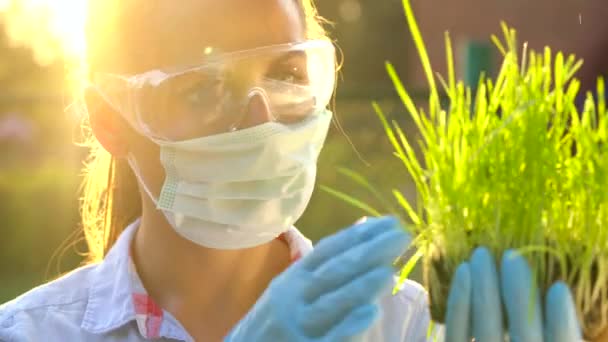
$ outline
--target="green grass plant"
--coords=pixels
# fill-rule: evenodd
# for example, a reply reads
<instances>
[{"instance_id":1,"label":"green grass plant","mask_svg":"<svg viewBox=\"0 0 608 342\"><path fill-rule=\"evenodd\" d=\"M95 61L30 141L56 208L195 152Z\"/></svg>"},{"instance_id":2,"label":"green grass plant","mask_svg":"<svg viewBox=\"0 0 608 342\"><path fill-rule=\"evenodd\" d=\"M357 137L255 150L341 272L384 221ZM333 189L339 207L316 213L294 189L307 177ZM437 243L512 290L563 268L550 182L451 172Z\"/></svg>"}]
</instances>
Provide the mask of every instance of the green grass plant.
<instances>
[{"instance_id":1,"label":"green grass plant","mask_svg":"<svg viewBox=\"0 0 608 342\"><path fill-rule=\"evenodd\" d=\"M386 63L386 69L406 109L421 133L418 142L405 135L397 123L388 121L378 104L374 107L398 158L411 176L417 186L417 202L412 204L397 189L393 192L396 202L404 211L403 219L415 237L414 244L419 253L402 269L402 280L407 276L414 263L421 258L424 268L424 282L430 294L432 315L435 321L443 322L450 280L457 266L468 259L477 246L486 246L498 257L507 249L516 248L527 257L537 277L541 292L557 280L563 280L572 288L578 313L586 336L592 338L605 329L608 321L608 182L608 115L604 98L604 81L597 81L597 96L587 92L583 110L579 112L575 104L582 83L574 77L582 62L572 55L566 56L547 47L542 52L530 51L518 44L515 30L502 23L502 39L491 37L503 58L498 74L494 79L482 76L475 88L468 87L455 76L454 60L449 35L445 36L447 71L446 79L434 73L408 0L403 0L406 16L430 89L427 108L417 108L390 63ZM378 211L350 197L350 203L372 214ZM441 92L447 96L449 104L442 106L438 97ZM350 196L331 190L344 199Z\"/></svg>"}]
</instances>

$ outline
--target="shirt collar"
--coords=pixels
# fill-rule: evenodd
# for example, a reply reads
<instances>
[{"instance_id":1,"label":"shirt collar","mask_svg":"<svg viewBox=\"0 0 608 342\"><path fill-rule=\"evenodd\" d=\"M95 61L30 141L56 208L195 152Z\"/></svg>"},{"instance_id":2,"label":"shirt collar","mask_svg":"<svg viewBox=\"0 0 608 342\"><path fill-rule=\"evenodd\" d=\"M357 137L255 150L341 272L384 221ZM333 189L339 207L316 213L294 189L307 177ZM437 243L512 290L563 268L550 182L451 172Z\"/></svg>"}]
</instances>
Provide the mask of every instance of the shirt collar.
<instances>
[{"instance_id":1,"label":"shirt collar","mask_svg":"<svg viewBox=\"0 0 608 342\"><path fill-rule=\"evenodd\" d=\"M129 269L130 257L130 244L139 223L138 219L126 228L121 234L102 262L94 269L89 288L89 297L81 328L91 333L101 334L119 328L135 318L135 312L133 303L131 299L131 282Z\"/></svg>"},{"instance_id":2,"label":"shirt collar","mask_svg":"<svg viewBox=\"0 0 608 342\"><path fill-rule=\"evenodd\" d=\"M135 321L141 334L144 338L152 338L163 337L184 340L189 340L186 333L177 320L168 313L163 311L147 294L133 264L130 254L131 242L139 224L139 218L125 229L104 259L95 269L89 289L88 303L81 326L83 330L96 334L102 334L119 328L130 322ZM299 232L296 228L292 227L278 238L288 243L292 263L313 250L312 242Z\"/></svg>"}]
</instances>

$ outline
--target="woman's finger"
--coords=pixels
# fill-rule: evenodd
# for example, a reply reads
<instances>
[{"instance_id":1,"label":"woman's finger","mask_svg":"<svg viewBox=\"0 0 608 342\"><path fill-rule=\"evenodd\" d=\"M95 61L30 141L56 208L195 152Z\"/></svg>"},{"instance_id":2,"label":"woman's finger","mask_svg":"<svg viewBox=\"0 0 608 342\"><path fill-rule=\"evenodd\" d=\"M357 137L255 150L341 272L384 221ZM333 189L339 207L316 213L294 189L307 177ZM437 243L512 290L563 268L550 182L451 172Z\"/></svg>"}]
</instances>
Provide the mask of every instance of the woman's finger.
<instances>
[{"instance_id":1,"label":"woman's finger","mask_svg":"<svg viewBox=\"0 0 608 342\"><path fill-rule=\"evenodd\" d=\"M372 270L354 279L344 286L321 296L304 310L300 321L301 326L307 331L315 331L320 333L324 333L340 322L353 310L358 307L373 303L379 297L382 292L392 281L394 270L390 267L381 267Z\"/></svg>"},{"instance_id":2,"label":"woman's finger","mask_svg":"<svg viewBox=\"0 0 608 342\"><path fill-rule=\"evenodd\" d=\"M382 218L368 218L363 222L343 230L333 235L321 240L315 247L313 252L307 256L302 261L302 266L310 270L314 270L325 262L332 259L337 255L362 243L366 242L370 239L386 231L398 229L399 223L394 217L384 217Z\"/></svg>"},{"instance_id":3,"label":"woman's finger","mask_svg":"<svg viewBox=\"0 0 608 342\"><path fill-rule=\"evenodd\" d=\"M478 248L474 252L471 258L470 263L472 286L472 313L473 335L477 341L492 342L504 342L503 322L499 283L495 260L486 248Z\"/></svg>"},{"instance_id":4,"label":"woman's finger","mask_svg":"<svg viewBox=\"0 0 608 342\"><path fill-rule=\"evenodd\" d=\"M563 342L582 341L582 337L573 300L568 286L562 282L557 282L548 290L545 302L545 313L546 317L545 324L545 341L552 342Z\"/></svg>"},{"instance_id":5,"label":"woman's finger","mask_svg":"<svg viewBox=\"0 0 608 342\"><path fill-rule=\"evenodd\" d=\"M461 342L470 341L471 334L470 330L471 322L471 275L470 268L468 263L462 263L457 269L453 278L448 298L446 318L446 327L445 342Z\"/></svg>"},{"instance_id":6,"label":"woman's finger","mask_svg":"<svg viewBox=\"0 0 608 342\"><path fill-rule=\"evenodd\" d=\"M510 250L504 253L501 265L501 276L502 296L508 316L510 340L518 342L536 342L543 341L542 317L541 317L539 292L526 260L515 251Z\"/></svg>"},{"instance_id":7,"label":"woman's finger","mask_svg":"<svg viewBox=\"0 0 608 342\"><path fill-rule=\"evenodd\" d=\"M353 279L365 273L374 268L381 266L391 266L394 260L405 251L410 241L409 236L399 228L395 228L392 230L384 231L373 237L371 237L365 242L355 246L335 256L330 260L326 262L313 271L313 280L307 288L305 298L311 301L348 283Z\"/></svg>"},{"instance_id":8,"label":"woman's finger","mask_svg":"<svg viewBox=\"0 0 608 342\"><path fill-rule=\"evenodd\" d=\"M352 311L339 323L330 330L321 340L324 342L342 342L351 341L353 337L355 337L366 331L372 325L379 315L379 310L377 306L373 304L369 304L356 308Z\"/></svg>"}]
</instances>

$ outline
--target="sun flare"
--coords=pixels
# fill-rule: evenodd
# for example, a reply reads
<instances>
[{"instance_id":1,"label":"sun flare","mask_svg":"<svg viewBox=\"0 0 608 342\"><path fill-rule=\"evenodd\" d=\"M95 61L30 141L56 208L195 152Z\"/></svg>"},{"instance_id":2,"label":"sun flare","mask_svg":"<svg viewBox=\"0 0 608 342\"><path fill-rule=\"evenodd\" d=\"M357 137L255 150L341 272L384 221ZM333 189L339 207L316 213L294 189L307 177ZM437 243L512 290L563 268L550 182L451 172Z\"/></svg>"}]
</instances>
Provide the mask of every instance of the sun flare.
<instances>
[{"instance_id":1,"label":"sun flare","mask_svg":"<svg viewBox=\"0 0 608 342\"><path fill-rule=\"evenodd\" d=\"M60 58L77 59L83 57L86 51L86 45L84 32L87 6L87 0L0 0L0 13L8 36L13 43L26 46L33 49L36 60L42 64L48 64Z\"/></svg>"}]
</instances>

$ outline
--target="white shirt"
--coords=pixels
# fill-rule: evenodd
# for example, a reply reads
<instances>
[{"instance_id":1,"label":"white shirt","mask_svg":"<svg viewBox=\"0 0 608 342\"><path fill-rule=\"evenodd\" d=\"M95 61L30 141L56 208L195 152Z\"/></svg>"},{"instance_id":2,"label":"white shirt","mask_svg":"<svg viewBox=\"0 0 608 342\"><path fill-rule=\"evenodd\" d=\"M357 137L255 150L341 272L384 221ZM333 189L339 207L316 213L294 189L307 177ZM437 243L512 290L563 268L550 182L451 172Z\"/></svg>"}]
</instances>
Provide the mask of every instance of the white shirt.
<instances>
[{"instance_id":1,"label":"white shirt","mask_svg":"<svg viewBox=\"0 0 608 342\"><path fill-rule=\"evenodd\" d=\"M56 280L36 288L0 307L0 341L14 342L37 341L114 341L127 342L153 339L157 341L189 341L193 340L180 323L168 312L159 307L148 295L140 280L130 256L131 241L138 226L138 220L126 228L106 257L101 263L79 268ZM426 342L430 319L426 293L420 284L407 280L394 297L389 289L380 299L381 317L358 341L375 342ZM297 230L293 228L282 236L290 248L291 255L294 260L312 251L312 243Z\"/></svg>"}]
</instances>

